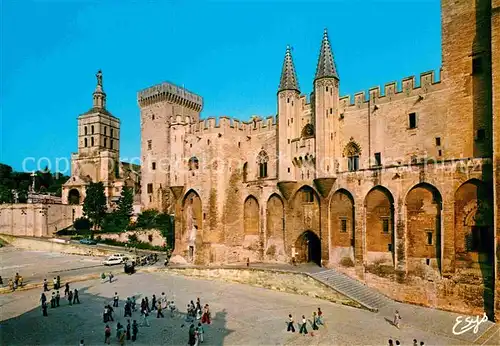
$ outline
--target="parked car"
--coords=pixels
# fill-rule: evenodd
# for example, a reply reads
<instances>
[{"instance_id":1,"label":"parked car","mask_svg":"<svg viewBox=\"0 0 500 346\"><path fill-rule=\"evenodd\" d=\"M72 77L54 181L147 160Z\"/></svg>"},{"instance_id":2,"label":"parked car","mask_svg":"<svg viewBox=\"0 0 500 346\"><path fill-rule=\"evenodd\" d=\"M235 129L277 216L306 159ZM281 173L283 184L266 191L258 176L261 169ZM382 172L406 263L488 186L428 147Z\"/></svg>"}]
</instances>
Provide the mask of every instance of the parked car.
<instances>
[{"instance_id":1,"label":"parked car","mask_svg":"<svg viewBox=\"0 0 500 346\"><path fill-rule=\"evenodd\" d=\"M96 245L97 243L97 241L93 239L88 238L84 238L79 241L81 244L90 245Z\"/></svg>"},{"instance_id":2,"label":"parked car","mask_svg":"<svg viewBox=\"0 0 500 346\"><path fill-rule=\"evenodd\" d=\"M127 257L121 254L116 254L109 256L104 262L103 260L103 264L108 266L113 265L118 265L123 263L127 261L128 259Z\"/></svg>"}]
</instances>

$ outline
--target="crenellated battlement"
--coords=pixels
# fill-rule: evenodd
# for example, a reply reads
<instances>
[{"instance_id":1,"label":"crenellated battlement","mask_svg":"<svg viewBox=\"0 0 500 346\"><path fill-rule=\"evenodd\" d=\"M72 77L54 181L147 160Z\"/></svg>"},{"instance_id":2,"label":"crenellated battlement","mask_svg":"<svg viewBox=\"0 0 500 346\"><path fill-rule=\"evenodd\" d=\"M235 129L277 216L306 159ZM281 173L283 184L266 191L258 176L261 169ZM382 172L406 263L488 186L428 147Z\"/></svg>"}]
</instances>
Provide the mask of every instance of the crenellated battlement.
<instances>
[{"instance_id":1,"label":"crenellated battlement","mask_svg":"<svg viewBox=\"0 0 500 346\"><path fill-rule=\"evenodd\" d=\"M189 133L195 134L216 133L236 133L244 135L252 135L272 130L275 130L276 120L274 116L269 116L265 119L258 117L253 117L253 120L247 121L248 122L226 116L221 116L217 118L213 117L206 118L194 123L188 123L187 121L171 123L173 125L178 124L189 125ZM179 118L178 120L183 120Z\"/></svg>"},{"instance_id":2,"label":"crenellated battlement","mask_svg":"<svg viewBox=\"0 0 500 346\"><path fill-rule=\"evenodd\" d=\"M430 91L437 85L441 84L441 72L440 70L437 76L437 80L434 71L429 71L420 74L418 84L416 82L417 80L415 76L403 78L400 83L396 82L385 83L382 94L380 86L373 87L368 90L368 94L367 96L364 90L354 94L353 98L349 95L343 96L339 98L340 108L345 109L352 107L361 108L371 102L375 104L380 103L389 102L401 98L417 96Z\"/></svg>"},{"instance_id":3,"label":"crenellated battlement","mask_svg":"<svg viewBox=\"0 0 500 346\"><path fill-rule=\"evenodd\" d=\"M203 109L203 98L200 96L184 88L169 82L164 82L145 89L138 92L137 96L138 102L141 107L164 101L172 102L199 112Z\"/></svg>"}]
</instances>

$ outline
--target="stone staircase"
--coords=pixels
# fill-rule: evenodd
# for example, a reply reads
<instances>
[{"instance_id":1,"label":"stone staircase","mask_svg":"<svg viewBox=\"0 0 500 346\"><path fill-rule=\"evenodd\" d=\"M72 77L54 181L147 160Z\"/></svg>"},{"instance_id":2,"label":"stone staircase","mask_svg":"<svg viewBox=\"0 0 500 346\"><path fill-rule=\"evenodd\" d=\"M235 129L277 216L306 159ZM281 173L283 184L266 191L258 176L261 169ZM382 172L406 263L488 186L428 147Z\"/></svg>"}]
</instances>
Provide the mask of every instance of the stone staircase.
<instances>
[{"instance_id":1,"label":"stone staircase","mask_svg":"<svg viewBox=\"0 0 500 346\"><path fill-rule=\"evenodd\" d=\"M362 283L343 274L333 269L329 269L309 274L315 279L329 286L333 289L353 300L357 302L369 310L375 312L392 302L392 300L379 293L374 289L370 288Z\"/></svg>"}]
</instances>

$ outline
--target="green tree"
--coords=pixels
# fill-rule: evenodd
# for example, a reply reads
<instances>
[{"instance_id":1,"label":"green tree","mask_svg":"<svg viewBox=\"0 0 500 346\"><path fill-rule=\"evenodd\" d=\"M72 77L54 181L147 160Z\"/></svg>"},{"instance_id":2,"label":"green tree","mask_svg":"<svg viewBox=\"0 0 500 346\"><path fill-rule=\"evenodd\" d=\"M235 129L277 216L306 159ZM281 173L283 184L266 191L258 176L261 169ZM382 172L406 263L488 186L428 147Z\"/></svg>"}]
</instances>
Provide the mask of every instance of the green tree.
<instances>
[{"instance_id":1,"label":"green tree","mask_svg":"<svg viewBox=\"0 0 500 346\"><path fill-rule=\"evenodd\" d=\"M0 185L0 204L5 203L13 203L14 201L14 197L12 193L12 191L9 187L4 185Z\"/></svg>"},{"instance_id":2,"label":"green tree","mask_svg":"<svg viewBox=\"0 0 500 346\"><path fill-rule=\"evenodd\" d=\"M83 203L83 211L85 216L89 218L92 223L94 229L100 229L102 225L106 212L107 207L106 204L106 197L104 193L104 186L102 182L93 183L91 182L86 188L86 195L85 199Z\"/></svg>"},{"instance_id":3,"label":"green tree","mask_svg":"<svg viewBox=\"0 0 500 346\"><path fill-rule=\"evenodd\" d=\"M133 213L133 193L132 188L124 186L123 188L122 186L121 194L117 202L117 213L123 217L127 222L127 225Z\"/></svg>"}]
</instances>

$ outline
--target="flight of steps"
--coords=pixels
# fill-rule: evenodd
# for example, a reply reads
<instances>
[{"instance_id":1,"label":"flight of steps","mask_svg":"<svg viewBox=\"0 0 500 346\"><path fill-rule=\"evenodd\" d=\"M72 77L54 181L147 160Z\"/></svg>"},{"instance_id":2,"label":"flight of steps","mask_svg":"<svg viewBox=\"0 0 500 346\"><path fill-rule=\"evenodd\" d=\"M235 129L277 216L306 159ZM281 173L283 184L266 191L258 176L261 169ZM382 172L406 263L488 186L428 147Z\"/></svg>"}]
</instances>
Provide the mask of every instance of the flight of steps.
<instances>
[{"instance_id":1,"label":"flight of steps","mask_svg":"<svg viewBox=\"0 0 500 346\"><path fill-rule=\"evenodd\" d=\"M333 269L329 269L315 273L312 273L311 276L329 286L335 290L360 304L371 311L376 312L381 308L392 302L393 301L379 293L374 289L370 288L362 283L343 274Z\"/></svg>"}]
</instances>

